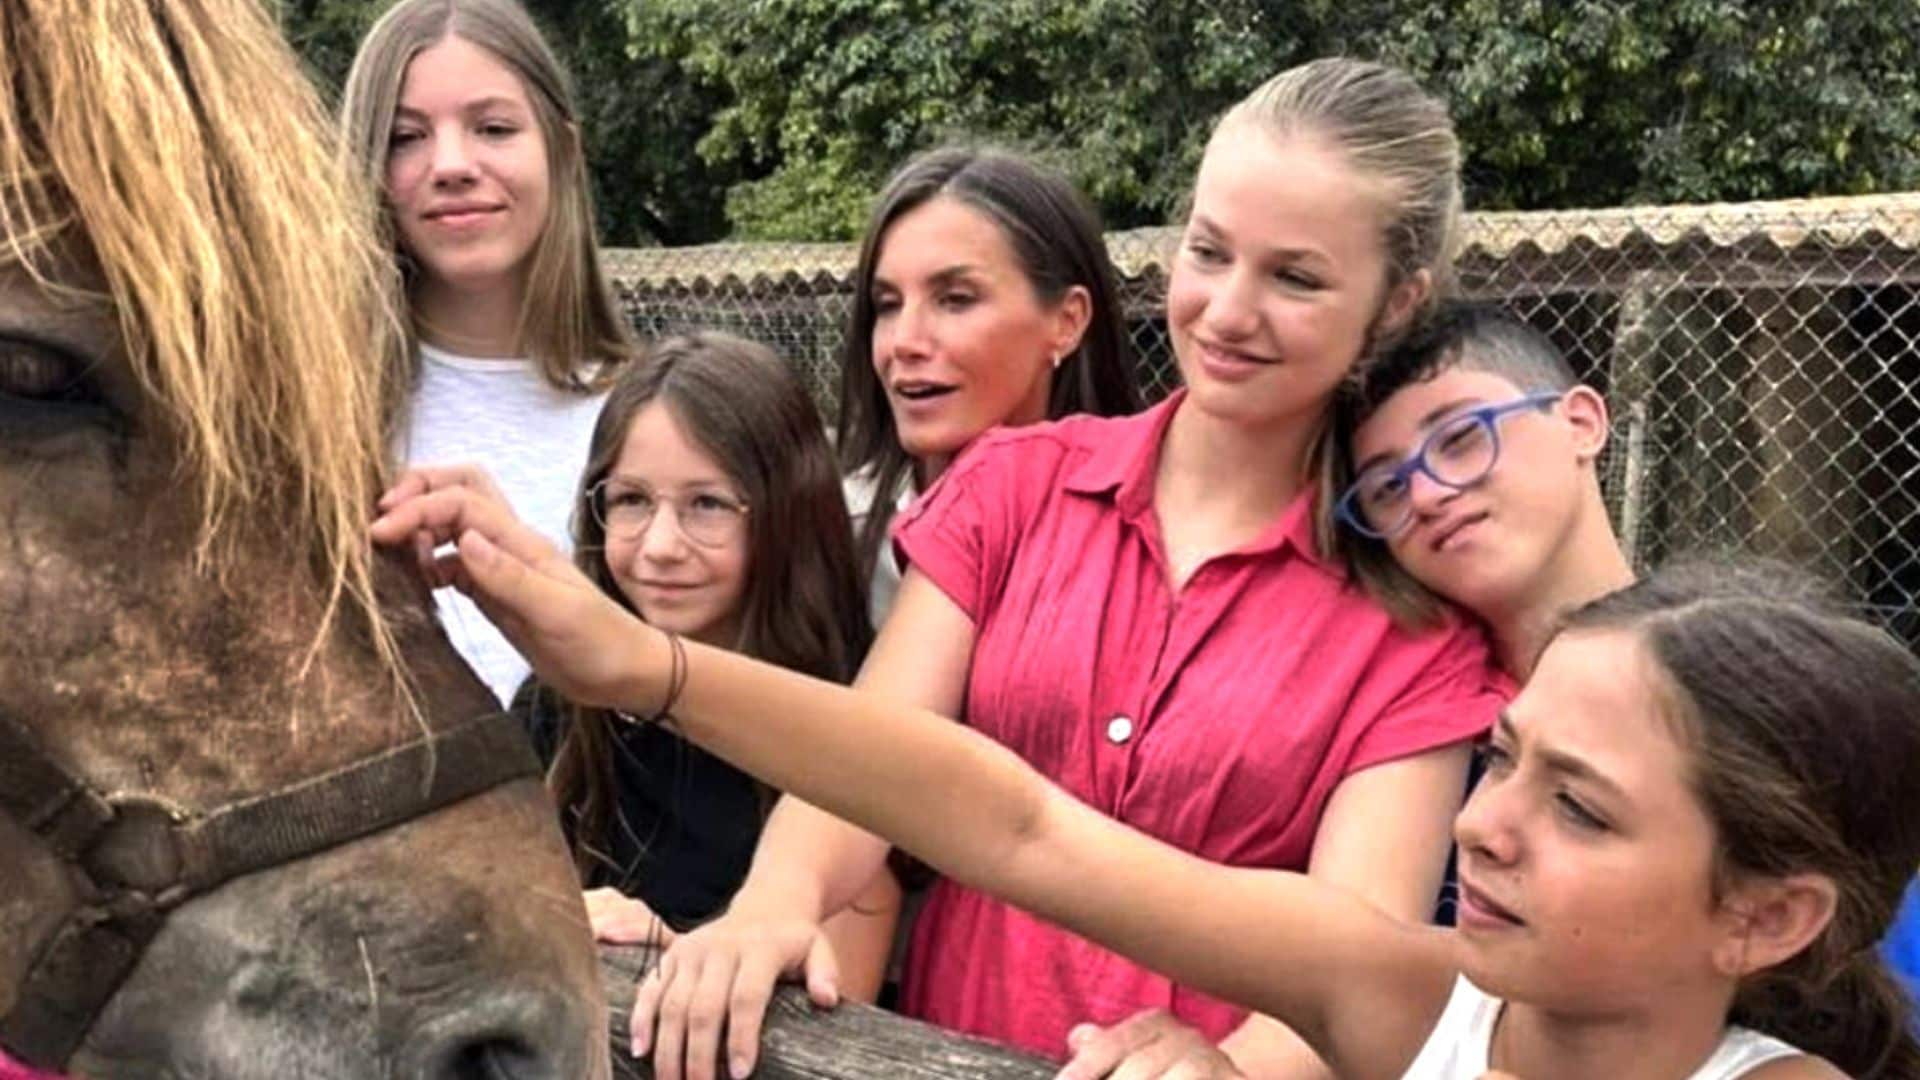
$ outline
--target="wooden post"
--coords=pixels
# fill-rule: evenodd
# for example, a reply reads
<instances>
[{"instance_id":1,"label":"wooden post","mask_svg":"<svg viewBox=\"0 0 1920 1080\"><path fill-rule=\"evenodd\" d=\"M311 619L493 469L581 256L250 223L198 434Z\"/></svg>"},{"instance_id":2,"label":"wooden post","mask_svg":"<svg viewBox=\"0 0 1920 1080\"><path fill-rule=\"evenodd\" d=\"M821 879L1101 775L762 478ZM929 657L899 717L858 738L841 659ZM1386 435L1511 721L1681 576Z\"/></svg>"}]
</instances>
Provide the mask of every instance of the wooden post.
<instances>
[{"instance_id":1,"label":"wooden post","mask_svg":"<svg viewBox=\"0 0 1920 1080\"><path fill-rule=\"evenodd\" d=\"M1741 298L1754 323L1748 346L1753 376L1741 394L1754 430L1750 453L1759 478L1751 494L1754 549L1837 575L1851 568L1860 522L1857 461L1861 456L1860 429L1850 416L1861 384L1849 379L1848 364L1854 343L1830 289L1822 287L1748 290Z\"/></svg>"},{"instance_id":2,"label":"wooden post","mask_svg":"<svg viewBox=\"0 0 1920 1080\"><path fill-rule=\"evenodd\" d=\"M1629 565L1641 567L1641 540L1648 509L1650 403L1659 381L1659 343L1666 319L1660 301L1669 283L1651 271L1636 272L1621 297L1608 376L1608 386L1613 407L1616 441L1611 449L1617 509L1615 527Z\"/></svg>"},{"instance_id":3,"label":"wooden post","mask_svg":"<svg viewBox=\"0 0 1920 1080\"><path fill-rule=\"evenodd\" d=\"M1749 416L1738 390L1747 383L1750 359L1727 330L1727 310L1739 301L1731 290L1684 288L1677 285L1660 291L1643 324L1648 339L1643 347L1653 352L1643 371L1654 379L1654 388L1647 401L1643 466L1647 479L1641 500L1636 566L1658 565L1673 554L1742 546L1751 534L1753 470L1749 451Z\"/></svg>"},{"instance_id":4,"label":"wooden post","mask_svg":"<svg viewBox=\"0 0 1920 1080\"><path fill-rule=\"evenodd\" d=\"M1047 1080L1056 1074L1059 1066L1015 1050L958 1035L866 1005L848 1003L831 1010L814 1010L800 986L781 986L768 1013L754 1080L861 1080L884 1077L890 1080ZM615 1077L623 1079L651 1080L651 1067L630 1057L629 1021L637 976L650 956L645 948L601 945L601 971L609 1007Z\"/></svg>"}]
</instances>

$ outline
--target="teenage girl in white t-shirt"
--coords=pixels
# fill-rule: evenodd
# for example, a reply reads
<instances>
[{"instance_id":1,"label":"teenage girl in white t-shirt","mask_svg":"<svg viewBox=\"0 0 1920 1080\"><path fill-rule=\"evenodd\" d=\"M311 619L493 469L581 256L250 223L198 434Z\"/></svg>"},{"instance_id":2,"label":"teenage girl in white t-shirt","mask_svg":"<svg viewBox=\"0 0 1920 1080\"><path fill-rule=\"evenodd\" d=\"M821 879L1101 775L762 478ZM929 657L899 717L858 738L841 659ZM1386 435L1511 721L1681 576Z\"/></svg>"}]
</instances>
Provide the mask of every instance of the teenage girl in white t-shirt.
<instances>
[{"instance_id":1,"label":"teenage girl in white t-shirt","mask_svg":"<svg viewBox=\"0 0 1920 1080\"><path fill-rule=\"evenodd\" d=\"M397 256L407 281L414 352L408 366L414 384L396 447L405 464L480 465L523 519L557 544L566 544L571 499L609 378L630 353L630 335L601 278L577 117L567 77L523 8L511 0L401 0L377 22L362 45L346 83L342 109L348 140L386 196ZM456 647L504 703L529 671L525 661L465 598L439 593L441 618Z\"/></svg>"}]
</instances>

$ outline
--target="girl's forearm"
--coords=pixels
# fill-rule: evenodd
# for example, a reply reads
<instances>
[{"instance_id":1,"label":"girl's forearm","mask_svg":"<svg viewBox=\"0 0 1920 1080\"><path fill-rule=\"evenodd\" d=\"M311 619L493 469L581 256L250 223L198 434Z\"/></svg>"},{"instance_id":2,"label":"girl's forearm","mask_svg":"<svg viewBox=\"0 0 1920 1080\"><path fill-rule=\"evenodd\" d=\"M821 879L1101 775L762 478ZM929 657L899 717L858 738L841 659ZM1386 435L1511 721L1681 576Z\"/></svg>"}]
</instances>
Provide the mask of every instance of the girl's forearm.
<instances>
[{"instance_id":1,"label":"girl's forearm","mask_svg":"<svg viewBox=\"0 0 1920 1080\"><path fill-rule=\"evenodd\" d=\"M731 906L735 910L766 910L822 922L844 909L882 872L890 845L885 840L797 798L782 795L769 816L757 846L749 873Z\"/></svg>"},{"instance_id":2,"label":"girl's forearm","mask_svg":"<svg viewBox=\"0 0 1920 1080\"><path fill-rule=\"evenodd\" d=\"M1222 867L1191 856L1106 817L1051 785L1008 748L935 713L689 643L685 684L673 713L688 738L767 782L900 845L962 884L985 891L1199 989L1245 1004L1284 1021L1337 1066L1347 1065L1328 1043L1330 1010L1344 1000L1389 1013L1410 1003L1402 996L1411 968L1422 973L1411 1004L1417 1014L1441 1002L1451 981L1451 953L1433 936L1396 923L1371 907L1301 874ZM664 637L645 628L643 667L658 675L636 683L634 702L658 704L670 665ZM1399 1051L1368 1045L1360 1057Z\"/></svg>"},{"instance_id":3,"label":"girl's forearm","mask_svg":"<svg viewBox=\"0 0 1920 1080\"><path fill-rule=\"evenodd\" d=\"M944 717L747 659L727 651L685 642L688 670L672 717L687 737L781 790L897 842L953 876L969 879L988 873L1030 835L1050 786L1011 752ZM878 868L885 844L850 828L838 834L805 812L813 807L795 806L778 809L782 851L805 834L831 838L837 853L828 859L861 872L821 876L816 894L800 898L825 907L851 899ZM673 662L664 636L642 628L641 666L655 677L638 680L635 703L659 703ZM791 862L769 849L756 857L754 872L767 886L795 881ZM852 867L855 852L876 850L872 860Z\"/></svg>"}]
</instances>

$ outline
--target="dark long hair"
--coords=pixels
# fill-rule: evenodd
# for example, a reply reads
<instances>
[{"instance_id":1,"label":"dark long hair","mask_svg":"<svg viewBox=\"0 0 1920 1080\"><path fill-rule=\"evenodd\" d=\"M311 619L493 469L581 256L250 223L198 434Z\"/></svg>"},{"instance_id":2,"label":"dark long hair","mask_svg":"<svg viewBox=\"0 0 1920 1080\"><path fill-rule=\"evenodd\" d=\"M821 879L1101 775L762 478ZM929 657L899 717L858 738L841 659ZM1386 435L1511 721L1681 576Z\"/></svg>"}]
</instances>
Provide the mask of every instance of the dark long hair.
<instances>
[{"instance_id":1,"label":"dark long hair","mask_svg":"<svg viewBox=\"0 0 1920 1080\"><path fill-rule=\"evenodd\" d=\"M1066 180L1007 150L950 147L919 154L896 172L880 195L862 240L842 361L842 380L836 441L845 472L871 471L877 495L856 543L862 571L872 567L885 540L893 509L893 494L907 477L914 461L901 445L886 395L872 363L873 283L883 235L896 219L938 197L951 198L980 212L1002 229L1029 284L1043 303L1056 303L1076 284L1088 290L1092 318L1080 342L1053 374L1047 413L1049 420L1074 413L1125 415L1140 409L1130 347L1119 307L1116 281L1097 215L1083 195Z\"/></svg>"},{"instance_id":2,"label":"dark long hair","mask_svg":"<svg viewBox=\"0 0 1920 1080\"><path fill-rule=\"evenodd\" d=\"M1920 862L1920 660L1887 633L1846 614L1823 587L1788 565L1689 563L1660 573L1574 613L1567 629L1620 628L1638 634L1661 670L1683 738L1691 743L1692 783L1717 833L1715 889L1723 892L1742 879L1816 872L1833 880L1839 897L1831 923L1805 950L1783 964L1750 977L1737 994L1730 1021L1775 1036L1860 1078L1920 1077L1920 1050L1909 1027L1910 1004L1876 951Z\"/></svg>"},{"instance_id":3,"label":"dark long hair","mask_svg":"<svg viewBox=\"0 0 1920 1080\"><path fill-rule=\"evenodd\" d=\"M748 572L737 652L829 681L849 682L873 638L849 523L832 452L820 417L798 376L767 347L723 333L699 332L660 340L614 384L596 424L571 517L576 565L617 603L634 611L605 564L605 532L588 502L590 492L615 466L634 416L657 400L670 410L686 435L717 462L748 502ZM594 852L612 817L615 800L611 745L615 718L605 710L570 707L570 721L547 778L583 875L597 860Z\"/></svg>"}]
</instances>

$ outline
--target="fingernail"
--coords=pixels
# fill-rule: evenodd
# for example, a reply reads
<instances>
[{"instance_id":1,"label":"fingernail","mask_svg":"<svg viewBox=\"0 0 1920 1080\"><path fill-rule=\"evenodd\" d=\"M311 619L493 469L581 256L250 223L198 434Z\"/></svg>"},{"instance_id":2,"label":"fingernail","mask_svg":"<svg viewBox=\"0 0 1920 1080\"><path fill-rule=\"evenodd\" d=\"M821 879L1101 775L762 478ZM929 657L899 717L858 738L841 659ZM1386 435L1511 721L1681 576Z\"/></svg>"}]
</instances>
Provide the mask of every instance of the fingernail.
<instances>
[{"instance_id":1,"label":"fingernail","mask_svg":"<svg viewBox=\"0 0 1920 1080\"><path fill-rule=\"evenodd\" d=\"M496 552L494 545L482 534L476 530L469 530L460 537L466 557L477 562L488 563L495 558Z\"/></svg>"},{"instance_id":2,"label":"fingernail","mask_svg":"<svg viewBox=\"0 0 1920 1080\"><path fill-rule=\"evenodd\" d=\"M750 1070L750 1065L745 1055L737 1054L730 1057L729 1070L732 1080L745 1080Z\"/></svg>"}]
</instances>

